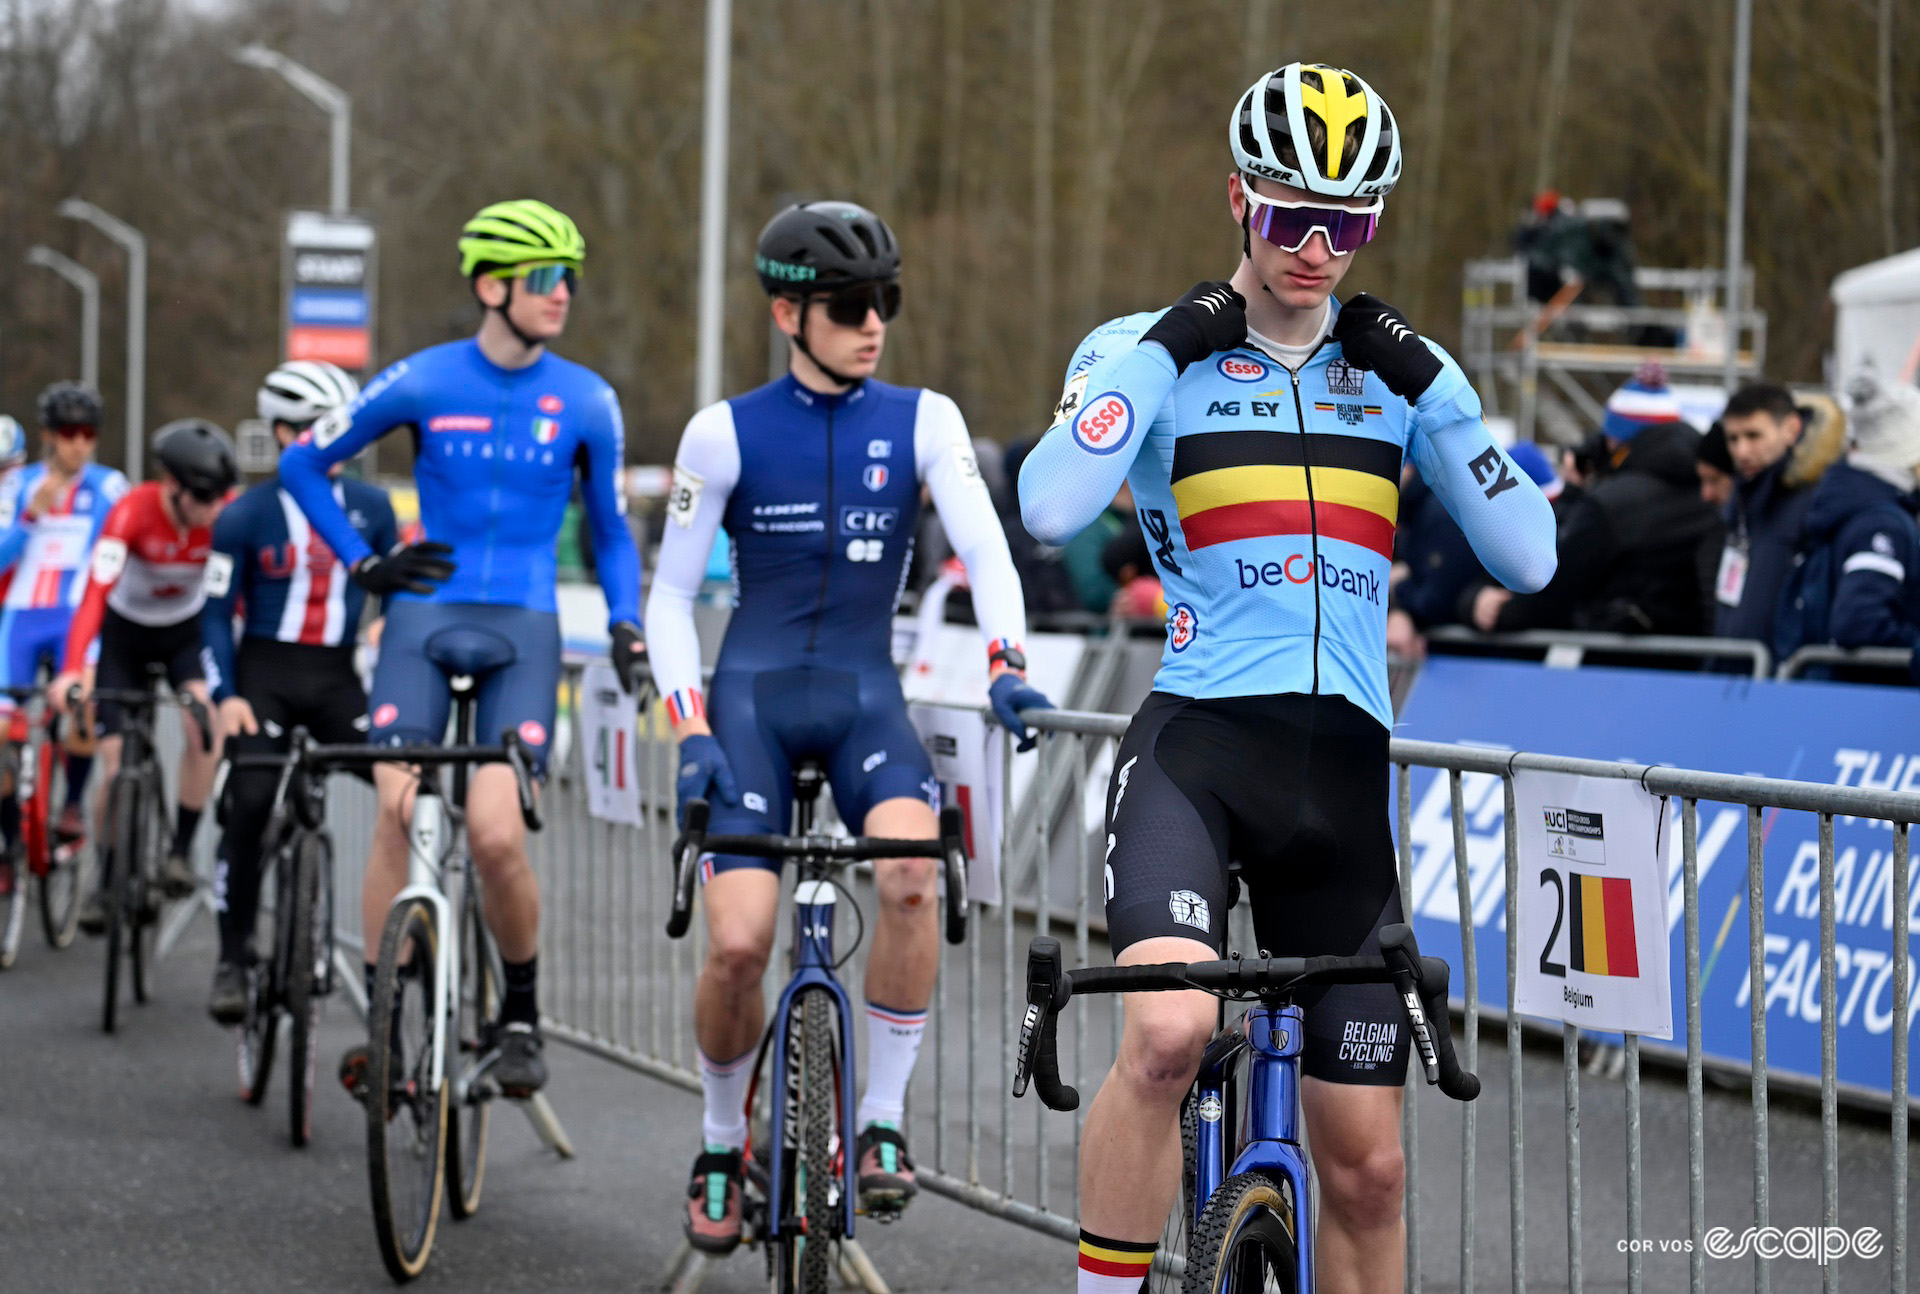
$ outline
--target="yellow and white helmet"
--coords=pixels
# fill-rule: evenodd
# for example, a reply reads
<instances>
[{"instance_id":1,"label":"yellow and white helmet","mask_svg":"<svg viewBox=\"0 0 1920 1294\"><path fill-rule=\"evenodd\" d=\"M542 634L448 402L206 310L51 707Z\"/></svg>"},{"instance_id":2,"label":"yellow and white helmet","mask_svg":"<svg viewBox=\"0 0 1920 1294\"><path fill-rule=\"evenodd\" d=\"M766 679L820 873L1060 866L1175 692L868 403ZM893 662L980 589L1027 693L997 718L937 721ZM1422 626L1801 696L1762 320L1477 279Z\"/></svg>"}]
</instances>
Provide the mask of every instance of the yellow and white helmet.
<instances>
[{"instance_id":1,"label":"yellow and white helmet","mask_svg":"<svg viewBox=\"0 0 1920 1294\"><path fill-rule=\"evenodd\" d=\"M1381 197L1392 190L1401 175L1402 155L1398 124L1384 100L1354 72L1325 65L1293 62L1261 77L1239 99L1228 128L1234 160L1242 173L1275 180L1325 197Z\"/></svg>"}]
</instances>

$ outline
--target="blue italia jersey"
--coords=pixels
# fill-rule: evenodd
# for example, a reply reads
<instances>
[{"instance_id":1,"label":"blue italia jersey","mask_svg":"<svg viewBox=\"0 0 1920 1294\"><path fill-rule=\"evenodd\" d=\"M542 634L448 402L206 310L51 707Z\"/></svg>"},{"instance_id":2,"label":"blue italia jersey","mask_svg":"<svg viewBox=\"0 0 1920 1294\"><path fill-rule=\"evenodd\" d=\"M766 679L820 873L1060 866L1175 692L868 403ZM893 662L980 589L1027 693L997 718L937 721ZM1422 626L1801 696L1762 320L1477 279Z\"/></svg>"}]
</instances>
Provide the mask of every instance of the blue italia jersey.
<instances>
[{"instance_id":1,"label":"blue italia jersey","mask_svg":"<svg viewBox=\"0 0 1920 1294\"><path fill-rule=\"evenodd\" d=\"M338 648L353 644L367 595L348 578L344 565L275 477L256 484L224 508L213 529L213 548L206 567L206 599L200 613L205 670L216 701L234 695L234 617L237 604L244 620L243 637ZM332 482L332 495L360 539L372 550L384 552L398 540L395 516L386 492L366 482L342 479Z\"/></svg>"},{"instance_id":2,"label":"blue italia jersey","mask_svg":"<svg viewBox=\"0 0 1920 1294\"><path fill-rule=\"evenodd\" d=\"M1416 404L1395 397L1376 376L1347 363L1330 335L1294 373L1252 344L1214 355L1178 373L1163 346L1139 341L1160 315L1147 312L1112 321L1090 334L1075 353L1054 423L1022 467L1019 484L1023 518L1036 539L1061 545L1099 516L1124 482L1129 483L1170 611L1156 690L1199 699L1301 692L1343 695L1391 727L1384 624L1402 463L1409 454L1496 579L1521 592L1544 587L1556 566L1554 521L1548 500L1489 436L1477 396L1453 359L1428 340L1445 367Z\"/></svg>"},{"instance_id":3,"label":"blue italia jersey","mask_svg":"<svg viewBox=\"0 0 1920 1294\"><path fill-rule=\"evenodd\" d=\"M322 419L280 458L281 483L339 558L349 567L371 551L330 489L325 470L399 427L413 428L416 450L414 473L426 537L451 545L456 571L424 601L510 605L551 613L556 609L556 539L577 476L581 487L598 573L613 623L638 620L639 556L624 517L622 420L614 391L592 371L547 352L526 368L506 371L490 362L472 339L429 348L394 364L371 381L352 404Z\"/></svg>"}]
</instances>

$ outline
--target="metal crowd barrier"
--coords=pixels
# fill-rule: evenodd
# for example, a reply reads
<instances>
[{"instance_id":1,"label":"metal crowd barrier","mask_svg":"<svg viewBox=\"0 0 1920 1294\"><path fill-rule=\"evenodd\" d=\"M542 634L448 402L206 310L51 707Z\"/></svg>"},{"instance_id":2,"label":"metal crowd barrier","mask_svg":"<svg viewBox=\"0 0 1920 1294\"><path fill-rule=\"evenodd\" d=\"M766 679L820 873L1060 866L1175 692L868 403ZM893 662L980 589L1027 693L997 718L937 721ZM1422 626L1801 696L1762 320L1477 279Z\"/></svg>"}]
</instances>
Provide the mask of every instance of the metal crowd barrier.
<instances>
[{"instance_id":1,"label":"metal crowd barrier","mask_svg":"<svg viewBox=\"0 0 1920 1294\"><path fill-rule=\"evenodd\" d=\"M1435 627L1424 634L1429 645L1449 652L1464 649L1508 649L1540 653L1548 665L1563 668L1579 667L1588 654L1688 658L1702 661L1746 661L1755 680L1772 677L1772 657L1767 645L1754 640L1665 635L1635 635L1564 630L1536 630L1487 634L1459 625Z\"/></svg>"},{"instance_id":2,"label":"metal crowd barrier","mask_svg":"<svg viewBox=\"0 0 1920 1294\"><path fill-rule=\"evenodd\" d=\"M1912 656L1912 649L1887 647L1843 648L1830 644L1803 647L1795 651L1779 666L1776 677L1787 680L1799 677L1815 666L1847 666L1899 674L1898 682L1905 683Z\"/></svg>"},{"instance_id":3,"label":"metal crowd barrier","mask_svg":"<svg viewBox=\"0 0 1920 1294\"><path fill-rule=\"evenodd\" d=\"M1077 965L1108 958L1092 921L1101 908L1096 831L1113 750L1127 723L1125 716L1053 710L1032 718L1045 733L1028 801L1005 814L1003 893L1024 898L977 911L965 946L945 947L925 1046L909 1097L908 1129L926 1188L980 1211L1071 1242L1077 1237L1080 1112L1065 1118L1009 1096L1010 1052L1022 1004L1024 949L1035 929L1055 928L1071 941ZM1764 961L1763 808L1819 814L1822 1076L1820 1090L1822 1227L1838 1227L1840 1168L1837 1139L1834 816L1849 815L1895 823L1892 911L1910 910L1908 824L1920 820L1920 796L1394 740L1402 889L1412 893L1412 768L1440 770L1449 780L1454 866L1465 955L1454 971L1464 1002L1463 1061L1477 1065L1481 1023L1462 778L1500 778L1506 810L1504 869L1509 893L1519 874L1512 774L1522 768L1632 780L1681 802L1686 988L1686 1204L1650 1188L1642 1164L1640 1039L1626 1037L1619 1095L1624 1104L1627 1219L1618 1262L1629 1294L1642 1290L1647 1216L1687 1221L1689 1291L1706 1289L1706 1105L1700 1022L1697 806L1702 799L1747 806L1749 936L1751 1038L1752 1219L1755 1227L1771 1226ZM681 942L666 939L674 757L658 706L640 720L642 826L616 826L588 816L585 781L594 758L560 721L545 808L548 825L531 850L543 893L542 994L551 1036L686 1090L699 1090L690 998L702 951L703 921ZM1476 1203L1477 1108L1454 1106L1414 1081L1405 1108L1409 1292L1428 1282L1469 1291L1497 1287L1475 1268L1485 1252ZM1886 1289L1907 1291L1909 942L1893 939L1894 1043ZM1522 1022L1505 1012L1508 1288L1524 1292L1529 1278ZM1595 1183L1595 1160L1583 1156L1580 1031L1567 1025L1561 1043L1566 1199L1566 1289L1581 1291L1589 1270L1582 1234L1582 1186ZM332 798L343 939L357 943L358 887L371 797L344 783ZM1117 998L1107 1008L1069 1012L1060 1054L1066 1079L1091 1090L1113 1061L1121 1023ZM1457 1253L1423 1268L1421 1215L1439 1202L1416 1188L1422 1155L1459 1155ZM1422 1123L1459 1119L1458 1151L1439 1149ZM866 941L841 972L852 993L860 991ZM1507 923L1508 1001L1512 1000L1517 928ZM1754 1253L1754 1288L1771 1290L1770 1262ZM785 977L778 950L769 967L770 985ZM1822 1289L1837 1288L1836 1267L1822 1268ZM871 891L855 881L862 907L871 912Z\"/></svg>"}]
</instances>

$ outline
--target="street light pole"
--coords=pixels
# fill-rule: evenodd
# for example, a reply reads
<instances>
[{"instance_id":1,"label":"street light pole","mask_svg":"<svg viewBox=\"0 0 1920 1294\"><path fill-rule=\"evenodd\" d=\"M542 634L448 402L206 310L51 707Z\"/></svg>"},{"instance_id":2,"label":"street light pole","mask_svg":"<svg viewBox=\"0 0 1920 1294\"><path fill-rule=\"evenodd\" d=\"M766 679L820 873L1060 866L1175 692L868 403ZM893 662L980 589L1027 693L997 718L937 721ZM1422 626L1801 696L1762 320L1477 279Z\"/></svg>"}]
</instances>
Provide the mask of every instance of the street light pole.
<instances>
[{"instance_id":1,"label":"street light pole","mask_svg":"<svg viewBox=\"0 0 1920 1294\"><path fill-rule=\"evenodd\" d=\"M81 293L81 381L98 391L99 383L99 285L97 276L90 270L51 248L44 245L35 245L28 250L26 257L27 263L53 271Z\"/></svg>"},{"instance_id":2,"label":"street light pole","mask_svg":"<svg viewBox=\"0 0 1920 1294\"><path fill-rule=\"evenodd\" d=\"M301 64L261 44L253 43L232 51L235 61L277 74L305 97L331 115L330 209L335 214L346 214L349 206L349 173L351 126L351 98L347 93Z\"/></svg>"},{"instance_id":3,"label":"street light pole","mask_svg":"<svg viewBox=\"0 0 1920 1294\"><path fill-rule=\"evenodd\" d=\"M707 0L702 155L702 202L699 247L696 336L696 407L705 407L719 401L722 376L724 305L724 247L726 216L731 39L731 0Z\"/></svg>"},{"instance_id":4,"label":"street light pole","mask_svg":"<svg viewBox=\"0 0 1920 1294\"><path fill-rule=\"evenodd\" d=\"M1747 172L1749 92L1752 43L1752 0L1736 0L1730 115L1730 145L1726 242L1726 350L1722 375L1724 387L1730 396L1738 382L1740 324L1744 263L1744 218Z\"/></svg>"},{"instance_id":5,"label":"street light pole","mask_svg":"<svg viewBox=\"0 0 1920 1294\"><path fill-rule=\"evenodd\" d=\"M59 204L58 215L90 224L125 249L128 259L127 352L126 400L127 416L126 473L134 483L142 479L144 436L144 400L147 292L147 243L142 233L89 202L72 197Z\"/></svg>"}]
</instances>

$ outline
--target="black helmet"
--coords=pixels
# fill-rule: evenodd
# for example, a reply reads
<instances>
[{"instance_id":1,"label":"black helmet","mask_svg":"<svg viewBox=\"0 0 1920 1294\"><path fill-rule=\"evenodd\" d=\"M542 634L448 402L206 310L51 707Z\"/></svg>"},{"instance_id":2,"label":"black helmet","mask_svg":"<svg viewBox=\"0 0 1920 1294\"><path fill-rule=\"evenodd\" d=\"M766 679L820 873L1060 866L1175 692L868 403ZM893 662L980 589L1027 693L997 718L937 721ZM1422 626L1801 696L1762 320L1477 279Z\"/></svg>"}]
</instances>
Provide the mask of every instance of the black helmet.
<instances>
[{"instance_id":1,"label":"black helmet","mask_svg":"<svg viewBox=\"0 0 1920 1294\"><path fill-rule=\"evenodd\" d=\"M100 426L103 411L101 397L91 386L78 381L62 380L49 385L39 395L37 404L40 423L46 429L62 426Z\"/></svg>"},{"instance_id":2,"label":"black helmet","mask_svg":"<svg viewBox=\"0 0 1920 1294\"><path fill-rule=\"evenodd\" d=\"M195 417L171 422L158 429L153 444L155 458L189 493L203 502L211 502L224 496L237 483L239 475L234 447L226 432L211 422Z\"/></svg>"},{"instance_id":3,"label":"black helmet","mask_svg":"<svg viewBox=\"0 0 1920 1294\"><path fill-rule=\"evenodd\" d=\"M864 207L848 202L823 201L792 205L774 216L762 231L757 242L755 264L761 284L769 295L796 295L861 283L892 281L900 275L900 259L897 241L886 223Z\"/></svg>"}]
</instances>

